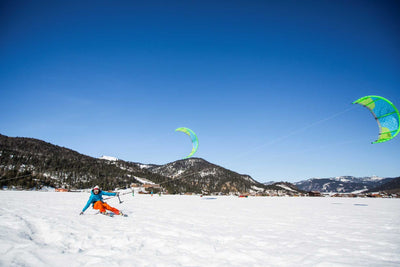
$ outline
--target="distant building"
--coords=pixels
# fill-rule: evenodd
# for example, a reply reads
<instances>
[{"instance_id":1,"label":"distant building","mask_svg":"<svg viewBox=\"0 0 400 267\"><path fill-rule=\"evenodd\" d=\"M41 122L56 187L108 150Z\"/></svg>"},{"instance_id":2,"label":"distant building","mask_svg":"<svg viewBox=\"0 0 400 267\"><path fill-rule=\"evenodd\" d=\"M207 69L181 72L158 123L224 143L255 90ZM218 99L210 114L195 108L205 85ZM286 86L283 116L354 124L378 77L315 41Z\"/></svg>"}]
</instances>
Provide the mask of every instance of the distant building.
<instances>
[{"instance_id":1,"label":"distant building","mask_svg":"<svg viewBox=\"0 0 400 267\"><path fill-rule=\"evenodd\" d=\"M159 188L162 187L158 184L143 184L142 187L147 188Z\"/></svg>"},{"instance_id":2,"label":"distant building","mask_svg":"<svg viewBox=\"0 0 400 267\"><path fill-rule=\"evenodd\" d=\"M57 188L56 187L55 192L67 192L70 190L62 188L61 188Z\"/></svg>"},{"instance_id":3,"label":"distant building","mask_svg":"<svg viewBox=\"0 0 400 267\"><path fill-rule=\"evenodd\" d=\"M143 184L133 183L132 182L131 187L136 188L140 187L147 188L160 188L162 187L158 184L154 184L146 183Z\"/></svg>"},{"instance_id":4,"label":"distant building","mask_svg":"<svg viewBox=\"0 0 400 267\"><path fill-rule=\"evenodd\" d=\"M308 195L312 197L321 197L322 196L320 192L316 191L312 191L308 192Z\"/></svg>"}]
</instances>

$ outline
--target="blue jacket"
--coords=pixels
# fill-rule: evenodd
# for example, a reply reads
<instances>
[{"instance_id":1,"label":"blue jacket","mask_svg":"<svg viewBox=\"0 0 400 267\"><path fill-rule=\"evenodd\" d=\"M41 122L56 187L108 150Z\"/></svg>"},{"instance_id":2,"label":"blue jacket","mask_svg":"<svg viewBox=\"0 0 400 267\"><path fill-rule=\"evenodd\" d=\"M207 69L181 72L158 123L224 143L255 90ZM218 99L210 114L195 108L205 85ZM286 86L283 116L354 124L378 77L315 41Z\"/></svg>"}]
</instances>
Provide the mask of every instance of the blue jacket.
<instances>
[{"instance_id":1,"label":"blue jacket","mask_svg":"<svg viewBox=\"0 0 400 267\"><path fill-rule=\"evenodd\" d=\"M114 196L117 194L115 193L105 192L100 190L98 194L94 194L93 189L91 192L91 196L90 196L88 201L84 208L83 208L82 212L84 212L90 205L90 204L94 205L94 203L98 201L102 201L103 203L103 199L102 196L105 195L110 196Z\"/></svg>"}]
</instances>

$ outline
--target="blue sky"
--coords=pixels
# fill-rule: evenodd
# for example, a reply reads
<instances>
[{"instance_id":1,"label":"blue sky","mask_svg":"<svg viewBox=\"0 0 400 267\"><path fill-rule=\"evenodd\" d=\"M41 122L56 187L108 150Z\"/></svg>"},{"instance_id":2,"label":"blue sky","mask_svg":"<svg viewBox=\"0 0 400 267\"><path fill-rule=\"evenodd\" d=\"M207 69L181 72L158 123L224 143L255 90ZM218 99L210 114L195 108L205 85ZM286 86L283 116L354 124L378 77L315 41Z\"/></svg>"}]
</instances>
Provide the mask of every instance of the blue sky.
<instances>
[{"instance_id":1,"label":"blue sky","mask_svg":"<svg viewBox=\"0 0 400 267\"><path fill-rule=\"evenodd\" d=\"M382 144L370 144L378 137L378 126L368 110L351 102L365 95L382 95L400 107L400 8L397 1L71 1L1 1L0 6L0 134L38 138L95 157L107 155L134 162L163 164L183 158L191 152L190 139L182 133L173 131L179 127L189 127L199 137L199 148L195 156L243 174L248 174L260 182L274 180L297 181L314 177L330 177L343 175L396 177L400 175L400 137Z\"/></svg>"}]
</instances>

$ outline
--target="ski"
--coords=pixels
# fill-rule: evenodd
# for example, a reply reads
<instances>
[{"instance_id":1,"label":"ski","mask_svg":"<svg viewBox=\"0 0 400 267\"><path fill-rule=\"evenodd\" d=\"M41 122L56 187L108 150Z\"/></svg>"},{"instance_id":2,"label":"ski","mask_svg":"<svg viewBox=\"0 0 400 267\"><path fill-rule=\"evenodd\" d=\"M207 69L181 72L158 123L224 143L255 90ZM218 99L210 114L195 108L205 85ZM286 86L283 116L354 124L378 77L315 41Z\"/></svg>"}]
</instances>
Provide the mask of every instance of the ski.
<instances>
[{"instance_id":1,"label":"ski","mask_svg":"<svg viewBox=\"0 0 400 267\"><path fill-rule=\"evenodd\" d=\"M95 215L99 214L111 217L117 216L128 217L128 215L121 212L120 213L119 215L115 214L114 212L108 211L104 213L98 212L94 214L91 215Z\"/></svg>"},{"instance_id":2,"label":"ski","mask_svg":"<svg viewBox=\"0 0 400 267\"><path fill-rule=\"evenodd\" d=\"M111 212L107 212L103 213L99 213L106 216L113 217L115 214Z\"/></svg>"}]
</instances>

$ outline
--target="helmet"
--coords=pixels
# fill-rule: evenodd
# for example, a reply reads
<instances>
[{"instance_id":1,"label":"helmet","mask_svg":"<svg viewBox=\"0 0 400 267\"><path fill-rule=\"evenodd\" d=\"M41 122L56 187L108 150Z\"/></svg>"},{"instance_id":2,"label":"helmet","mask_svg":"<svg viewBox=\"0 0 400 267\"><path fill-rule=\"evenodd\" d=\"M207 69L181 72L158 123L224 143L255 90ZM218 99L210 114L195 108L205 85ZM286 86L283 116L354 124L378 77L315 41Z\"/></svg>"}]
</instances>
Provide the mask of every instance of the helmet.
<instances>
[{"instance_id":1,"label":"helmet","mask_svg":"<svg viewBox=\"0 0 400 267\"><path fill-rule=\"evenodd\" d=\"M92 192L96 194L98 194L100 191L99 185L98 187L97 185L93 188ZM93 191L97 190L99 192L96 193Z\"/></svg>"}]
</instances>

